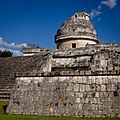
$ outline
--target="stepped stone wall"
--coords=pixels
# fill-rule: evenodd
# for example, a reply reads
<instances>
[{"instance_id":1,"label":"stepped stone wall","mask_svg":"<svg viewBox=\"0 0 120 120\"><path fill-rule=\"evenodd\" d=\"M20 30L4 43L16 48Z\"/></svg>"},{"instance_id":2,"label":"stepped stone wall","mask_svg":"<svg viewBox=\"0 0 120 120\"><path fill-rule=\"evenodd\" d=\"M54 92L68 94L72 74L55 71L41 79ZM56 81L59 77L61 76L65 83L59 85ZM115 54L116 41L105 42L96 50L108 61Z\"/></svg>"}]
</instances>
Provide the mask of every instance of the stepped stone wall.
<instances>
[{"instance_id":1,"label":"stepped stone wall","mask_svg":"<svg viewBox=\"0 0 120 120\"><path fill-rule=\"evenodd\" d=\"M16 114L22 114L43 115L70 116L91 117L99 117L104 116L108 117L115 116L120 116L120 102L119 104L120 96L120 75L101 75L99 76L66 76L44 77L39 76L35 77L20 77L16 78L16 84L11 94L11 100L9 104L8 111L8 112Z\"/></svg>"}]
</instances>

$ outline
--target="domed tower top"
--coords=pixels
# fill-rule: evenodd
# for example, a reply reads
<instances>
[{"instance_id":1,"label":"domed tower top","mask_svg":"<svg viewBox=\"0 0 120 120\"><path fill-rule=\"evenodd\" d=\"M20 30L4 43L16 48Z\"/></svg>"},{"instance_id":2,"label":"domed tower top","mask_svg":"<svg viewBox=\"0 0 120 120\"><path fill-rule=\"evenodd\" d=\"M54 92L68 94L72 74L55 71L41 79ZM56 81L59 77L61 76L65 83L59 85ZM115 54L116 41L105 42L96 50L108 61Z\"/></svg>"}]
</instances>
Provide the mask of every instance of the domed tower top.
<instances>
[{"instance_id":1,"label":"domed tower top","mask_svg":"<svg viewBox=\"0 0 120 120\"><path fill-rule=\"evenodd\" d=\"M76 13L71 17L73 18L82 19L89 20L90 18L89 14L88 14L84 12L78 12L80 13Z\"/></svg>"},{"instance_id":2,"label":"domed tower top","mask_svg":"<svg viewBox=\"0 0 120 120\"><path fill-rule=\"evenodd\" d=\"M84 12L78 12L80 13L75 13L71 18L67 20L62 24L58 30L56 35L55 38L55 43L57 44L57 48L60 49L72 48L76 48L85 47L86 44L96 44L98 43L98 39L97 34L93 26L89 20L90 18L89 14L88 14Z\"/></svg>"}]
</instances>

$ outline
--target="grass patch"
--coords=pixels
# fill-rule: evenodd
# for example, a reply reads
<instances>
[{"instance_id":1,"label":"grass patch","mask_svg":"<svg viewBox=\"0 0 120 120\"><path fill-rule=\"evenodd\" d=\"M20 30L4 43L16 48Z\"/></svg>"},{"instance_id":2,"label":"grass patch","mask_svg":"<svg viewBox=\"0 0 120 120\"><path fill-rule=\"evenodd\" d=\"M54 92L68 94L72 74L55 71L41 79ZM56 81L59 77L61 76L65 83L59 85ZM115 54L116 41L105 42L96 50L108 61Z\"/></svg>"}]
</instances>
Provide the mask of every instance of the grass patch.
<instances>
[{"instance_id":1,"label":"grass patch","mask_svg":"<svg viewBox=\"0 0 120 120\"><path fill-rule=\"evenodd\" d=\"M86 118L72 117L61 117L47 116L39 116L25 115L18 115L8 114L4 114L4 112L2 106L8 104L8 102L6 101L0 101L0 120L120 120L120 118Z\"/></svg>"},{"instance_id":2,"label":"grass patch","mask_svg":"<svg viewBox=\"0 0 120 120\"><path fill-rule=\"evenodd\" d=\"M0 114L4 114L3 106L8 104L8 101L0 101ZM0 120L1 120L1 119L0 118Z\"/></svg>"},{"instance_id":3,"label":"grass patch","mask_svg":"<svg viewBox=\"0 0 120 120\"><path fill-rule=\"evenodd\" d=\"M15 115L5 114L7 115L4 114L2 115L0 115L0 120L120 120L120 118L86 118L72 117L59 117L45 116L37 116L23 115Z\"/></svg>"},{"instance_id":4,"label":"grass patch","mask_svg":"<svg viewBox=\"0 0 120 120\"><path fill-rule=\"evenodd\" d=\"M56 117L48 116L50 117L46 116L36 116L22 115L12 115L6 114L8 115L0 115L0 120L120 120L120 118L85 118L71 117Z\"/></svg>"}]
</instances>

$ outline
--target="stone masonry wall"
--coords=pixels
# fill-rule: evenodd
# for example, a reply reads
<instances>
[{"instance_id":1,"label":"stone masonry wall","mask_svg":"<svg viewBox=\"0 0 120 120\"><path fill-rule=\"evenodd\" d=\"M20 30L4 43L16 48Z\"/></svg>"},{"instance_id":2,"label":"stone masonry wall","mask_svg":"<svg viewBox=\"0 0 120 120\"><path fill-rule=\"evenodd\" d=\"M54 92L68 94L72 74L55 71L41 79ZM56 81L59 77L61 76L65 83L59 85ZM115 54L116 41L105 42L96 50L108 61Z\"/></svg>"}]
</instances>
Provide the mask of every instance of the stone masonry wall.
<instances>
[{"instance_id":1,"label":"stone masonry wall","mask_svg":"<svg viewBox=\"0 0 120 120\"><path fill-rule=\"evenodd\" d=\"M17 114L45 115L65 116L96 117L101 117L120 116L120 101L119 103L120 97L120 47L114 43L109 45L88 45L83 48L72 49L66 50L56 50L49 52L43 56L39 57L41 58L37 63L34 70L30 71L22 72L17 72L15 75L15 82L14 86L12 90L7 112ZM33 66L37 62L33 62Z\"/></svg>"},{"instance_id":2,"label":"stone masonry wall","mask_svg":"<svg viewBox=\"0 0 120 120\"><path fill-rule=\"evenodd\" d=\"M38 76L30 77L18 77L16 78L16 82L11 94L11 99L8 107L7 112L17 114L22 114L41 115L49 115L62 116L66 116L97 117L101 117L108 116L106 117L115 116L120 116L120 101L119 103L120 97L120 75L101 75L97 76L62 76L44 77Z\"/></svg>"},{"instance_id":3,"label":"stone masonry wall","mask_svg":"<svg viewBox=\"0 0 120 120\"><path fill-rule=\"evenodd\" d=\"M58 48L61 49L68 49L72 48L72 44L75 43L76 44L76 48L79 48L84 47L88 44L98 44L96 42L91 40L92 39L88 40L85 40L85 38L81 39L73 39L71 38L70 40L62 41L58 43ZM93 39L95 38L89 37Z\"/></svg>"}]
</instances>

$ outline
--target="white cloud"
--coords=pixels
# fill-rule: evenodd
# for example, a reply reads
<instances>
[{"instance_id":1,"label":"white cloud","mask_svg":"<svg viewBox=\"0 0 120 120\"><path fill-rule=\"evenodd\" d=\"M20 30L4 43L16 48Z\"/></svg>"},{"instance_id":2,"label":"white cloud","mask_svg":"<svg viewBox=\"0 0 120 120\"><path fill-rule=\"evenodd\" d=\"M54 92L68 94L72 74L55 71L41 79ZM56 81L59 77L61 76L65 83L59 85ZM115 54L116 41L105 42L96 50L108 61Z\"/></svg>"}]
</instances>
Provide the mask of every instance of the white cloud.
<instances>
[{"instance_id":1,"label":"white cloud","mask_svg":"<svg viewBox=\"0 0 120 120\"><path fill-rule=\"evenodd\" d=\"M100 5L95 9L94 9L90 12L90 16L93 20L93 18L98 16L103 13L101 11L101 6Z\"/></svg>"},{"instance_id":2,"label":"white cloud","mask_svg":"<svg viewBox=\"0 0 120 120\"><path fill-rule=\"evenodd\" d=\"M0 38L0 46L3 46L13 48L18 48L27 47L29 46L25 43L21 44L9 43L5 42L1 36Z\"/></svg>"},{"instance_id":3,"label":"white cloud","mask_svg":"<svg viewBox=\"0 0 120 120\"><path fill-rule=\"evenodd\" d=\"M0 47L1 45L0 50L4 51L2 50L8 50L12 52L13 52L13 56L23 56L23 53L19 50L13 50L13 47L15 49L19 49L23 47L27 47L29 46L25 43L21 44L9 43L5 42L1 36L0 39ZM9 48L10 48L10 49L9 50Z\"/></svg>"},{"instance_id":4,"label":"white cloud","mask_svg":"<svg viewBox=\"0 0 120 120\"><path fill-rule=\"evenodd\" d=\"M116 1L117 3L117 0L104 0L106 1L102 1L101 4L103 4L107 6L111 9L113 8L117 5Z\"/></svg>"},{"instance_id":5,"label":"white cloud","mask_svg":"<svg viewBox=\"0 0 120 120\"><path fill-rule=\"evenodd\" d=\"M115 7L117 4L117 0L106 0L102 1L96 9L92 9L90 13L90 16L92 19L99 16L99 15L103 13L102 6L102 5L106 5L107 6L111 9ZM97 20L98 23L101 19L100 16Z\"/></svg>"},{"instance_id":6,"label":"white cloud","mask_svg":"<svg viewBox=\"0 0 120 120\"><path fill-rule=\"evenodd\" d=\"M23 53L20 51L16 50L12 50L13 54L13 56L23 56Z\"/></svg>"},{"instance_id":7,"label":"white cloud","mask_svg":"<svg viewBox=\"0 0 120 120\"><path fill-rule=\"evenodd\" d=\"M0 50L4 51L5 50L11 51L13 54L13 56L23 56L23 53L21 51L17 50L8 49L3 47L0 47Z\"/></svg>"}]
</instances>

